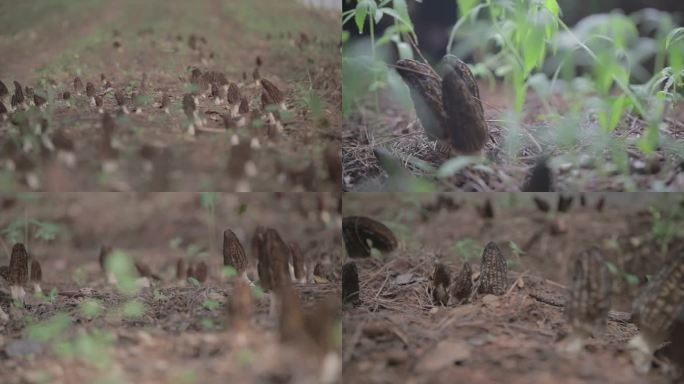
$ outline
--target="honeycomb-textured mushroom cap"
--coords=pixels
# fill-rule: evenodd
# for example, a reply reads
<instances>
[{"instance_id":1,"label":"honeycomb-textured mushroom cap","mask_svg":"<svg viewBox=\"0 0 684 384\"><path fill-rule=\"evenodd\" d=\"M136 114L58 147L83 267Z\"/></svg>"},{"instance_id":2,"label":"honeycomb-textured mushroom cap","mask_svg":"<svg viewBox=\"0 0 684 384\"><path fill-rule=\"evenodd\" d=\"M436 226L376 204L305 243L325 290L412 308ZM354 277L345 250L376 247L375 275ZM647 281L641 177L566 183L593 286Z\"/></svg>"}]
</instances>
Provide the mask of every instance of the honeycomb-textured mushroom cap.
<instances>
[{"instance_id":1,"label":"honeycomb-textured mushroom cap","mask_svg":"<svg viewBox=\"0 0 684 384\"><path fill-rule=\"evenodd\" d=\"M576 255L574 262L574 269L570 294L565 307L565 315L574 332L584 336L589 336L603 329L606 322L611 303L612 280L601 251L597 248L593 247Z\"/></svg>"},{"instance_id":2,"label":"honeycomb-textured mushroom cap","mask_svg":"<svg viewBox=\"0 0 684 384\"><path fill-rule=\"evenodd\" d=\"M473 289L472 276L472 268L468 262L464 262L463 266L458 275L455 276L452 282L450 293L452 300L457 303L462 303L468 300L471 294Z\"/></svg>"},{"instance_id":3,"label":"honeycomb-textured mushroom cap","mask_svg":"<svg viewBox=\"0 0 684 384\"><path fill-rule=\"evenodd\" d=\"M449 288L451 284L451 279L450 274L446 266L441 263L436 263L434 266L432 276L432 293L433 303L436 305L447 305L449 301Z\"/></svg>"},{"instance_id":4,"label":"honeycomb-textured mushroom cap","mask_svg":"<svg viewBox=\"0 0 684 384\"><path fill-rule=\"evenodd\" d=\"M86 87L86 95L89 97L95 97L95 95L96 91L94 86L93 83L89 82L87 82Z\"/></svg>"},{"instance_id":5,"label":"honeycomb-textured mushroom cap","mask_svg":"<svg viewBox=\"0 0 684 384\"><path fill-rule=\"evenodd\" d=\"M375 248L385 253L391 252L395 250L397 246L397 242L396 238L391 230L383 224L371 218L360 216L350 216L343 218L342 224L344 244L348 254L351 258L364 257L369 257L371 248Z\"/></svg>"},{"instance_id":6,"label":"honeycomb-textured mushroom cap","mask_svg":"<svg viewBox=\"0 0 684 384\"><path fill-rule=\"evenodd\" d=\"M478 292L484 294L489 294L500 295L504 294L507 288L507 268L505 259L499 247L493 242L489 242L485 247L481 258L480 275L480 280Z\"/></svg>"},{"instance_id":7,"label":"honeycomb-textured mushroom cap","mask_svg":"<svg viewBox=\"0 0 684 384\"><path fill-rule=\"evenodd\" d=\"M17 242L12 249L8 274L10 284L15 285L23 285L27 283L29 278L29 266L28 264L29 256L27 251L23 244Z\"/></svg>"},{"instance_id":8,"label":"honeycomb-textured mushroom cap","mask_svg":"<svg viewBox=\"0 0 684 384\"><path fill-rule=\"evenodd\" d=\"M74 78L73 86L75 91L78 92L82 89L83 89L83 84L81 79L78 76Z\"/></svg>"},{"instance_id":9,"label":"honeycomb-textured mushroom cap","mask_svg":"<svg viewBox=\"0 0 684 384\"><path fill-rule=\"evenodd\" d=\"M261 84L265 92L269 95L271 100L276 104L280 104L284 101L284 97L282 92L270 81L265 78L261 80Z\"/></svg>"},{"instance_id":10,"label":"honeycomb-textured mushroom cap","mask_svg":"<svg viewBox=\"0 0 684 384\"><path fill-rule=\"evenodd\" d=\"M241 96L240 91L238 85L234 83L230 83L228 88L227 97L227 101L231 104L237 104L240 102Z\"/></svg>"},{"instance_id":11,"label":"honeycomb-textured mushroom cap","mask_svg":"<svg viewBox=\"0 0 684 384\"><path fill-rule=\"evenodd\" d=\"M195 266L193 270L193 277L199 281L201 283L203 283L207 281L208 275L208 268L206 263L202 261L199 261Z\"/></svg>"},{"instance_id":12,"label":"honeycomb-textured mushroom cap","mask_svg":"<svg viewBox=\"0 0 684 384\"><path fill-rule=\"evenodd\" d=\"M268 263L270 267L270 271L271 285L272 289L278 289L284 285L288 285L290 281L289 270L289 257L290 251L287 245L276 230L272 228L267 228L265 235L265 256L268 257Z\"/></svg>"},{"instance_id":13,"label":"honeycomb-textured mushroom cap","mask_svg":"<svg viewBox=\"0 0 684 384\"><path fill-rule=\"evenodd\" d=\"M633 303L633 310L635 322L642 332L648 333L650 337L661 340L665 339L679 313L684 310L684 253L681 253L663 268L651 281Z\"/></svg>"},{"instance_id":14,"label":"honeycomb-textured mushroom cap","mask_svg":"<svg viewBox=\"0 0 684 384\"><path fill-rule=\"evenodd\" d=\"M36 260L32 260L31 264L30 273L30 281L33 282L38 283L42 281L42 271L40 263Z\"/></svg>"},{"instance_id":15,"label":"honeycomb-textured mushroom cap","mask_svg":"<svg viewBox=\"0 0 684 384\"><path fill-rule=\"evenodd\" d=\"M223 234L223 264L232 267L241 275L247 267L248 261L245 251L236 234L230 229L226 229Z\"/></svg>"},{"instance_id":16,"label":"honeycomb-textured mushroom cap","mask_svg":"<svg viewBox=\"0 0 684 384\"><path fill-rule=\"evenodd\" d=\"M239 108L238 112L241 114L245 114L249 113L249 103L247 99L248 98L243 97L240 102Z\"/></svg>"}]
</instances>

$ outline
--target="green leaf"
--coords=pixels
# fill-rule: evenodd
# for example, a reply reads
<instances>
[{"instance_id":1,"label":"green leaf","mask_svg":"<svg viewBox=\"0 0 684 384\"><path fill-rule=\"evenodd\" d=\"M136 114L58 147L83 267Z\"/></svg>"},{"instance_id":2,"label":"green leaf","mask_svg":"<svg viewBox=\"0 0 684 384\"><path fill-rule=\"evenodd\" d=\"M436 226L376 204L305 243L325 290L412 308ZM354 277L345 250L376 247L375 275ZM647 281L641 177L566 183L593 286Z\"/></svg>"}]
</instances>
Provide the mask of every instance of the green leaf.
<instances>
[{"instance_id":1,"label":"green leaf","mask_svg":"<svg viewBox=\"0 0 684 384\"><path fill-rule=\"evenodd\" d=\"M93 318L98 316L103 312L103 307L101 303L97 300L93 299L88 299L80 304L80 310L84 317L89 318Z\"/></svg>"},{"instance_id":2,"label":"green leaf","mask_svg":"<svg viewBox=\"0 0 684 384\"><path fill-rule=\"evenodd\" d=\"M48 341L56 337L69 326L72 320L71 317L64 313L58 313L49 319L29 326L24 331L27 337L39 341Z\"/></svg>"},{"instance_id":3,"label":"green leaf","mask_svg":"<svg viewBox=\"0 0 684 384\"><path fill-rule=\"evenodd\" d=\"M630 274L625 274L624 277L628 284L633 285L638 285L639 283L639 279L637 276Z\"/></svg>"},{"instance_id":4,"label":"green leaf","mask_svg":"<svg viewBox=\"0 0 684 384\"><path fill-rule=\"evenodd\" d=\"M216 192L201 192L200 195L200 202L202 207L206 209L213 209L215 206L218 199L218 193Z\"/></svg>"},{"instance_id":5,"label":"green leaf","mask_svg":"<svg viewBox=\"0 0 684 384\"><path fill-rule=\"evenodd\" d=\"M134 319L141 318L145 311L145 307L142 301L137 299L133 299L125 303L122 308L122 313L125 318Z\"/></svg>"},{"instance_id":6,"label":"green leaf","mask_svg":"<svg viewBox=\"0 0 684 384\"><path fill-rule=\"evenodd\" d=\"M472 9L479 3L479 0L458 0L459 16L462 18Z\"/></svg>"},{"instance_id":7,"label":"green leaf","mask_svg":"<svg viewBox=\"0 0 684 384\"><path fill-rule=\"evenodd\" d=\"M184 240L180 237L175 237L171 239L170 239L168 244L170 248L175 249L179 248L179 247L183 241Z\"/></svg>"},{"instance_id":8,"label":"green leaf","mask_svg":"<svg viewBox=\"0 0 684 384\"><path fill-rule=\"evenodd\" d=\"M375 2L372 0L359 0L356 7L354 17L357 28L360 34L363 34L363 28L367 14L369 13L369 11L374 13L376 6Z\"/></svg>"},{"instance_id":9,"label":"green leaf","mask_svg":"<svg viewBox=\"0 0 684 384\"><path fill-rule=\"evenodd\" d=\"M611 262L607 261L605 263L609 271L612 275L619 275L619 270L616 265Z\"/></svg>"},{"instance_id":10,"label":"green leaf","mask_svg":"<svg viewBox=\"0 0 684 384\"><path fill-rule=\"evenodd\" d=\"M117 286L120 292L126 295L132 295L136 293L138 288L136 284L137 273L134 267L133 261L129 257L127 254L119 250L115 250L106 260L105 269L114 275L117 281Z\"/></svg>"},{"instance_id":11,"label":"green leaf","mask_svg":"<svg viewBox=\"0 0 684 384\"><path fill-rule=\"evenodd\" d=\"M252 287L252 295L255 299L259 300L259 299L263 298L263 297L265 293L263 289L259 286L256 285Z\"/></svg>"},{"instance_id":12,"label":"green leaf","mask_svg":"<svg viewBox=\"0 0 684 384\"><path fill-rule=\"evenodd\" d=\"M229 278L236 276L237 276L237 272L234 267L228 266L224 266L221 271L222 275Z\"/></svg>"},{"instance_id":13,"label":"green leaf","mask_svg":"<svg viewBox=\"0 0 684 384\"><path fill-rule=\"evenodd\" d=\"M190 284L195 287L199 287L201 285L199 281L195 278L194 277L190 277L187 279Z\"/></svg>"},{"instance_id":14,"label":"green leaf","mask_svg":"<svg viewBox=\"0 0 684 384\"><path fill-rule=\"evenodd\" d=\"M441 178L451 177L466 167L478 161L476 158L471 156L459 156L450 159L440 166L437 172L437 176Z\"/></svg>"},{"instance_id":15,"label":"green leaf","mask_svg":"<svg viewBox=\"0 0 684 384\"><path fill-rule=\"evenodd\" d=\"M214 311L216 309L220 306L220 303L218 301L210 299L207 299L202 302L202 307L210 311Z\"/></svg>"},{"instance_id":16,"label":"green leaf","mask_svg":"<svg viewBox=\"0 0 684 384\"><path fill-rule=\"evenodd\" d=\"M558 17L560 13L560 8L557 2L557 0L545 0L545 2L544 6L556 17Z\"/></svg>"},{"instance_id":17,"label":"green leaf","mask_svg":"<svg viewBox=\"0 0 684 384\"><path fill-rule=\"evenodd\" d=\"M243 203L239 205L238 213L239 215L243 215L246 212L247 208L247 204Z\"/></svg>"}]
</instances>

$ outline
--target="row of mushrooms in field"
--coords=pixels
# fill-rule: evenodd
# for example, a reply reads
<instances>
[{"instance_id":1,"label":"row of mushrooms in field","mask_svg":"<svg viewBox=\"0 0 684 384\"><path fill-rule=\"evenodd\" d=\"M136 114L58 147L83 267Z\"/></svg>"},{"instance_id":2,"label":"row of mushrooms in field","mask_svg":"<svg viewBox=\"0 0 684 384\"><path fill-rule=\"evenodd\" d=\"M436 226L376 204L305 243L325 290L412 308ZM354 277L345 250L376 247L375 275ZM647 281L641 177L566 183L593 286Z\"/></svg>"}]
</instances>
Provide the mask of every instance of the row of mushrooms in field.
<instances>
[{"instance_id":1,"label":"row of mushrooms in field","mask_svg":"<svg viewBox=\"0 0 684 384\"><path fill-rule=\"evenodd\" d=\"M39 261L31 258L23 243L15 243L12 249L10 258L10 262L8 266L0 266L0 276L10 284L11 299L23 302L26 295L24 287L31 284L35 293L43 292L40 285L42 278L42 270Z\"/></svg>"},{"instance_id":2,"label":"row of mushrooms in field","mask_svg":"<svg viewBox=\"0 0 684 384\"><path fill-rule=\"evenodd\" d=\"M675 327L684 327L684 254L679 254L666 264L634 300L631 315L619 316L611 310L612 280L602 250L596 247L591 247L575 255L573 262L573 274L566 299L560 303L549 303L530 293L533 298L557 306L564 307L564 314L570 332L558 342L558 350L563 353L576 354L583 351L586 339L598 336L610 318L616 321L632 322L640 331L624 346L638 372L646 372L650 370L655 352L669 344L675 344L675 349L684 350L683 341L674 339ZM469 263L464 261L461 269L453 275L446 264L436 262L429 278L432 301L435 306L451 306L471 303L477 294L504 295L516 286L521 286L517 280L512 287L508 280L506 260L496 243L488 242L482 254L479 273L474 274ZM353 258L369 257L371 248L387 251L396 248L396 239L391 230L376 220L364 217L345 218L344 240L348 255ZM358 266L353 260L342 266L342 298L346 305L357 306L362 305ZM564 198L560 205L568 208L569 200Z\"/></svg>"},{"instance_id":3,"label":"row of mushrooms in field","mask_svg":"<svg viewBox=\"0 0 684 384\"><path fill-rule=\"evenodd\" d=\"M299 342L304 340L326 351L331 348L329 334L332 330L339 307L332 298L322 299L309 314L305 311L294 283L302 284L307 282L307 270L311 270L300 247L294 242L286 243L276 229L257 226L251 244L251 252L256 264L258 281L253 282L248 275L249 261L246 251L235 232L229 228L223 231L222 264L231 267L237 275L230 279L232 291L228 306L230 317L230 323L238 329L246 329L251 322L252 304L252 288L257 284L267 292L266 296L270 304L270 315L278 321L282 341ZM181 257L176 264L176 278L182 282L192 277L200 283L206 283L210 274L208 265L204 261L188 264ZM163 280L149 266L140 260L135 260L134 265L142 280ZM100 264L106 274L108 283L117 285L116 278L107 269L107 259L114 250L108 246L102 246L99 259ZM321 273L320 262L312 273L316 274ZM146 286L148 282L143 282L139 285Z\"/></svg>"}]
</instances>

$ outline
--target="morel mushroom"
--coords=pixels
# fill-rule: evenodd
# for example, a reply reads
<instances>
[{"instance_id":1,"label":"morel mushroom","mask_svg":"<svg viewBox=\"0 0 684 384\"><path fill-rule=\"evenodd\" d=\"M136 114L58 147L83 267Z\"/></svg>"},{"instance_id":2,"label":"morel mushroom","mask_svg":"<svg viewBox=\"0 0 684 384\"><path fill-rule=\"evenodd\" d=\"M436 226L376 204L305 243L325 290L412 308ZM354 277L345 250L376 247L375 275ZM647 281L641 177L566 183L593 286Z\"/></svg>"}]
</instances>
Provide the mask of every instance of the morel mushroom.
<instances>
[{"instance_id":1,"label":"morel mushroom","mask_svg":"<svg viewBox=\"0 0 684 384\"><path fill-rule=\"evenodd\" d=\"M265 235L265 254L268 259L268 264L270 268L271 289L276 290L281 286L288 285L290 281L289 274L289 257L290 251L288 246L282 239L276 230L272 228L267 228Z\"/></svg>"},{"instance_id":2,"label":"morel mushroom","mask_svg":"<svg viewBox=\"0 0 684 384\"><path fill-rule=\"evenodd\" d=\"M392 231L383 224L375 220L366 217L358 216L343 217L342 225L345 248L349 256L353 258L364 257L370 257L371 252L371 248L375 248L384 253L388 253L394 251L397 246L397 241Z\"/></svg>"},{"instance_id":3,"label":"morel mushroom","mask_svg":"<svg viewBox=\"0 0 684 384\"><path fill-rule=\"evenodd\" d=\"M661 270L637 298L633 305L634 320L639 329L640 333L629 341L628 346L632 360L639 372L646 372L650 369L654 353L661 344L672 337L673 326L677 320L684 312L684 253L682 253Z\"/></svg>"},{"instance_id":4,"label":"morel mushroom","mask_svg":"<svg viewBox=\"0 0 684 384\"><path fill-rule=\"evenodd\" d=\"M446 306L449 301L449 288L451 284L451 279L450 274L446 266L441 263L436 263L432 275L432 296L434 305L439 305Z\"/></svg>"},{"instance_id":5,"label":"morel mushroom","mask_svg":"<svg viewBox=\"0 0 684 384\"><path fill-rule=\"evenodd\" d=\"M74 90L79 96L83 88L83 84L81 79L78 76L74 78L73 87L74 85Z\"/></svg>"},{"instance_id":6,"label":"morel mushroom","mask_svg":"<svg viewBox=\"0 0 684 384\"><path fill-rule=\"evenodd\" d=\"M604 328L610 308L612 283L610 274L600 250L595 247L578 254L575 258L574 265L574 273L570 290L570 294L565 306L565 315L571 328L571 333L566 340L564 349L568 352L577 353L583 348L584 339L596 334Z\"/></svg>"},{"instance_id":7,"label":"morel mushroom","mask_svg":"<svg viewBox=\"0 0 684 384\"><path fill-rule=\"evenodd\" d=\"M507 269L506 262L502 253L498 246L493 242L489 242L485 247L481 259L479 287L478 292L484 294L504 295L507 287Z\"/></svg>"},{"instance_id":8,"label":"morel mushroom","mask_svg":"<svg viewBox=\"0 0 684 384\"><path fill-rule=\"evenodd\" d=\"M450 290L450 294L453 304L461 304L467 301L472 293L473 288L472 279L472 271L471 267L469 263L465 262L460 272L454 279L451 286Z\"/></svg>"},{"instance_id":9,"label":"morel mushroom","mask_svg":"<svg viewBox=\"0 0 684 384\"><path fill-rule=\"evenodd\" d=\"M200 262L196 264L193 270L193 277L198 281L201 283L205 283L207 281L208 275L208 268L206 264L202 261L200 261Z\"/></svg>"},{"instance_id":10,"label":"morel mushroom","mask_svg":"<svg viewBox=\"0 0 684 384\"><path fill-rule=\"evenodd\" d=\"M264 78L261 82L261 84L265 91L268 95L273 104L275 104L279 109L286 110L285 100L283 94L273 83L268 80Z\"/></svg>"},{"instance_id":11,"label":"morel mushroom","mask_svg":"<svg viewBox=\"0 0 684 384\"><path fill-rule=\"evenodd\" d=\"M33 285L34 293L41 293L42 291L40 284L42 280L42 270L40 264L37 260L32 260L30 268L30 281Z\"/></svg>"},{"instance_id":12,"label":"morel mushroom","mask_svg":"<svg viewBox=\"0 0 684 384\"><path fill-rule=\"evenodd\" d=\"M248 263L247 257L243 247L236 235L231 229L226 229L223 234L223 264L234 268L240 278L246 281L248 281L246 274L246 270Z\"/></svg>"},{"instance_id":13,"label":"morel mushroom","mask_svg":"<svg viewBox=\"0 0 684 384\"><path fill-rule=\"evenodd\" d=\"M23 301L25 294L24 285L29 281L29 267L28 263L29 255L24 245L20 243L16 243L12 249L9 267L7 272L8 276L7 280L10 284L11 298L15 300Z\"/></svg>"}]
</instances>

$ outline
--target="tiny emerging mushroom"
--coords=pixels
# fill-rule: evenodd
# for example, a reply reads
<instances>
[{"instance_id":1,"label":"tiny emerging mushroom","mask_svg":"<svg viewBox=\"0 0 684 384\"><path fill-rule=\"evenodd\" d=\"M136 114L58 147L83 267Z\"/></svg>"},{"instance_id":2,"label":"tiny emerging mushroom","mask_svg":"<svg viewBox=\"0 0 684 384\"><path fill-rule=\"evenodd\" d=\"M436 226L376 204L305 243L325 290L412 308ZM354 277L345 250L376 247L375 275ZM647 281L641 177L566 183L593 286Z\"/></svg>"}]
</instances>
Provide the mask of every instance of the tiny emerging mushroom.
<instances>
[{"instance_id":1,"label":"tiny emerging mushroom","mask_svg":"<svg viewBox=\"0 0 684 384\"><path fill-rule=\"evenodd\" d=\"M76 93L80 95L81 91L83 88L83 83L79 76L75 77L73 84L74 90Z\"/></svg>"},{"instance_id":2,"label":"tiny emerging mushroom","mask_svg":"<svg viewBox=\"0 0 684 384\"><path fill-rule=\"evenodd\" d=\"M240 91L238 85L234 83L230 83L228 88L227 95L227 100L231 107L230 110L231 116L235 116L238 114L241 101Z\"/></svg>"},{"instance_id":3,"label":"tiny emerging mushroom","mask_svg":"<svg viewBox=\"0 0 684 384\"><path fill-rule=\"evenodd\" d=\"M162 99L160 107L164 112L165 114L169 114L169 107L171 103L170 98L168 94L164 93L162 97Z\"/></svg>"}]
</instances>

